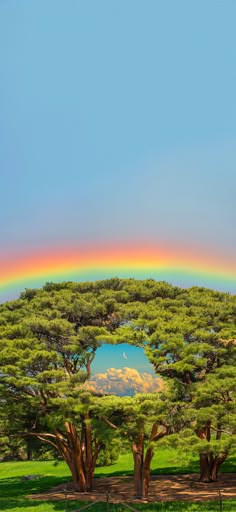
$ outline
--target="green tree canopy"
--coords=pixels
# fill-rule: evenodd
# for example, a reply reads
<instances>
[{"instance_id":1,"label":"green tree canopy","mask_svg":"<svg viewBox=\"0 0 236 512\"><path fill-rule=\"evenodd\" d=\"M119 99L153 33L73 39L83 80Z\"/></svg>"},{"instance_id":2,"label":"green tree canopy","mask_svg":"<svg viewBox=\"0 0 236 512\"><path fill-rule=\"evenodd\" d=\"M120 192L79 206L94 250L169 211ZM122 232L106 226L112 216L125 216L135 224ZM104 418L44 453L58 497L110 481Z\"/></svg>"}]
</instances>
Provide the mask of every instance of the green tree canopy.
<instances>
[{"instance_id":1,"label":"green tree canopy","mask_svg":"<svg viewBox=\"0 0 236 512\"><path fill-rule=\"evenodd\" d=\"M234 365L236 330L236 296L196 287L186 290L150 279L142 281L115 279L90 283L48 283L40 290L25 290L17 300L0 305L0 393L1 423L5 436L18 434L38 437L58 448L70 468L75 486L83 491L90 487L97 456L103 444L104 427L100 429L100 422L95 413L93 396L82 385L90 376L92 363L97 349L103 342L120 343L124 341L144 347L147 355L157 372L167 382L163 390L167 393L174 389L172 398L166 399L166 416L173 401L184 413L181 428L190 427L197 437L202 479L213 478L220 464L228 454L235 430L233 415L235 391L232 373ZM165 424L160 422L159 397L149 400L151 422L148 428L152 430L156 416L159 430L165 432ZM134 410L128 421L135 437L136 428L134 424L138 419L143 407L148 401L148 397L137 406L137 399L132 402ZM142 427L148 448L152 434L147 437L146 424ZM180 425L179 419L174 428ZM153 410L152 401L157 409ZM230 442L224 440L229 436Z\"/></svg>"}]
</instances>

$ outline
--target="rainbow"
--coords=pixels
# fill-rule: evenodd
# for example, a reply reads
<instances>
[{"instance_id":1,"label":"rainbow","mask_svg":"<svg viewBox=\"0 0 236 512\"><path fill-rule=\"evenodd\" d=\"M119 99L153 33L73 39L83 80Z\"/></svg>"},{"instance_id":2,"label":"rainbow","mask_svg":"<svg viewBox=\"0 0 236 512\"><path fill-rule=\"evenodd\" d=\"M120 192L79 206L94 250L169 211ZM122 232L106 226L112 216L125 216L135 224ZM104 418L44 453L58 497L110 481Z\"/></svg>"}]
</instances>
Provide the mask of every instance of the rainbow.
<instances>
[{"instance_id":1,"label":"rainbow","mask_svg":"<svg viewBox=\"0 0 236 512\"><path fill-rule=\"evenodd\" d=\"M22 291L26 288L40 287L48 281L58 282L63 281L80 281L102 279L113 277L153 278L159 280L164 280L180 286L189 286L198 285L221 290L232 293L236 293L236 263L228 258L219 258L209 252L204 254L203 251L183 248L160 248L148 245L136 245L118 244L114 246L110 245L81 247L36 249L30 252L22 251L0 255L0 297L9 294L16 296L16 292Z\"/></svg>"}]
</instances>

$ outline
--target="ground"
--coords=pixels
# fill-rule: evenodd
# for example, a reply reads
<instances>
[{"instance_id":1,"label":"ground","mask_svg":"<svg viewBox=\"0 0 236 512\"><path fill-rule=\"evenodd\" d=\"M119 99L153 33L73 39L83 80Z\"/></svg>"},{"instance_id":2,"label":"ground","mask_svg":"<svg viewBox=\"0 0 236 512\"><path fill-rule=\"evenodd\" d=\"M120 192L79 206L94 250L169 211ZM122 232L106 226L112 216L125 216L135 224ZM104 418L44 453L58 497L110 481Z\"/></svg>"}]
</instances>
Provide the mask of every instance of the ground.
<instances>
[{"instance_id":1,"label":"ground","mask_svg":"<svg viewBox=\"0 0 236 512\"><path fill-rule=\"evenodd\" d=\"M184 500L193 502L202 501L219 500L219 492L221 493L223 500L236 498L236 473L227 473L220 475L218 482L207 484L200 482L198 475L191 474L183 475L166 475L152 476L150 484L150 493L147 501L165 501ZM47 492L31 495L29 498L39 500L64 500L66 495L67 499L71 500L88 501L106 501L107 497L107 493L109 493L109 501L116 503L124 501L131 501L138 502L139 500L135 499L133 495L133 481L132 477L108 477L104 478L95 478L93 492L89 493L77 493L73 491L73 486L70 482L56 487Z\"/></svg>"},{"instance_id":2,"label":"ground","mask_svg":"<svg viewBox=\"0 0 236 512\"><path fill-rule=\"evenodd\" d=\"M68 468L63 461L38 461L4 462L0 463L0 511L15 512L72 512L85 505L85 500L99 500L104 499L104 493L112 485L116 493L118 500L123 501L127 498L122 492L129 494L129 501L132 501L133 488L130 480L133 474L133 462L132 453L127 451L121 454L117 462L111 466L100 467L96 468L95 491L90 495L72 494L68 491L69 499L65 501L65 496L63 492L64 500L57 497L62 495L58 489L70 488L71 476ZM223 512L236 512L236 455L232 454L221 467L222 473L218 484L206 484L202 486L197 480L197 472L199 468L198 459L193 458L187 461L173 450L159 447L153 459L152 468L153 475L151 485L151 493L157 493L155 500L159 503L138 503L133 506L142 512L219 512L220 506L218 496L218 485L223 493ZM113 503L109 508L109 512L124 512L123 503ZM94 505L90 512L105 512L106 508L103 503L98 503ZM202 498L200 492L206 485L207 497ZM37 475L36 479L30 480L24 479L28 475ZM167 493L169 501L164 501ZM29 494L33 496L29 500ZM35 499L38 494L39 498ZM96 493L100 493L99 497Z\"/></svg>"}]
</instances>

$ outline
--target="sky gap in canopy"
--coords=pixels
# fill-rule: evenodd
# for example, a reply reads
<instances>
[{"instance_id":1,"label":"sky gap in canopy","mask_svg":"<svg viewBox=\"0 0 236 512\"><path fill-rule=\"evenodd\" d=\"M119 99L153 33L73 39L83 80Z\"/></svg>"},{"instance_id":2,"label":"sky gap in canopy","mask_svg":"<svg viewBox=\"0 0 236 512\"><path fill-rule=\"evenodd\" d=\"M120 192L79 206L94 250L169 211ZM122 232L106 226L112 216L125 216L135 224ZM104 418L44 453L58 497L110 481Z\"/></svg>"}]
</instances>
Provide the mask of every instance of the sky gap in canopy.
<instances>
[{"instance_id":1,"label":"sky gap in canopy","mask_svg":"<svg viewBox=\"0 0 236 512\"><path fill-rule=\"evenodd\" d=\"M1 189L0 214L0 270L1 292L13 296L26 286L42 285L48 279L103 278L111 274L163 278L181 285L200 284L235 292L236 232L235 228L236 148L235 56L236 38L234 23L236 12L235 2L172 0L161 2L91 0L84 2L57 0L16 1L0 3L0 33L1 87L0 91ZM143 258L142 247L158 247L163 255L168 244L167 257L156 257L156 250L151 249ZM81 262L78 251L86 251L88 246L92 253Z\"/></svg>"}]
</instances>

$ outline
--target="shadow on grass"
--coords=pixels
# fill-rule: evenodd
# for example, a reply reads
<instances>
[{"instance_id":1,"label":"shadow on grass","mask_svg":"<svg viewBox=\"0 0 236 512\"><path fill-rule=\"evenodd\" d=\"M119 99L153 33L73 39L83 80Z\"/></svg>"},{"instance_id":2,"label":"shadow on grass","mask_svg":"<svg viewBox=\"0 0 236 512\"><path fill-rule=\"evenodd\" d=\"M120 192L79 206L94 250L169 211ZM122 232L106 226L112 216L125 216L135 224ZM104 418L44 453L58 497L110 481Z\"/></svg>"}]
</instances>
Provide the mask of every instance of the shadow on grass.
<instances>
[{"instance_id":1,"label":"shadow on grass","mask_svg":"<svg viewBox=\"0 0 236 512\"><path fill-rule=\"evenodd\" d=\"M0 495L1 499L5 497L8 498L20 498L26 495L31 494L35 494L47 491L58 485L71 481L71 477L66 477L44 476L46 477L41 477L34 480L24 480L20 477L6 478L2 478L0 481Z\"/></svg>"},{"instance_id":2,"label":"shadow on grass","mask_svg":"<svg viewBox=\"0 0 236 512\"><path fill-rule=\"evenodd\" d=\"M178 465L169 466L160 468L156 467L151 470L151 474L158 475L163 475L167 474L171 475L182 474L198 474L199 472L199 465L198 461L191 461L191 463L181 467Z\"/></svg>"},{"instance_id":3,"label":"shadow on grass","mask_svg":"<svg viewBox=\"0 0 236 512\"><path fill-rule=\"evenodd\" d=\"M236 473L236 457L232 456L230 458L229 456L221 467L221 471L224 472Z\"/></svg>"},{"instance_id":4,"label":"shadow on grass","mask_svg":"<svg viewBox=\"0 0 236 512\"><path fill-rule=\"evenodd\" d=\"M196 463L191 463L191 465L187 465L180 468L179 466L174 466L170 467L170 466L159 468L160 467L152 468L151 473L151 475L161 475L194 474L198 474L199 472L199 465L196 461ZM112 471L110 475L108 474L104 474L104 472L100 471L99 472L99 467L96 471L96 473L95 477L101 478L106 477L113 476L111 477L122 476L133 476L133 470L124 470Z\"/></svg>"},{"instance_id":5,"label":"shadow on grass","mask_svg":"<svg viewBox=\"0 0 236 512\"><path fill-rule=\"evenodd\" d=\"M151 471L151 475L174 475L181 474L179 475L188 474L199 474L199 460L194 460L184 466L177 465L177 462L175 461L176 465L163 467L154 467ZM95 477L101 478L106 477L112 476L116 477L123 476L133 476L133 469L128 470L122 469L124 470L116 470L118 471L111 470L110 475L103 472L102 468L97 468L96 471ZM236 458L232 457L227 460L221 467L220 472L225 473L229 472L234 474L236 471Z\"/></svg>"}]
</instances>

